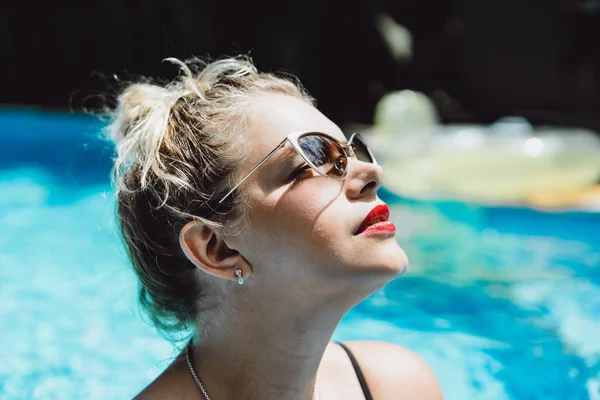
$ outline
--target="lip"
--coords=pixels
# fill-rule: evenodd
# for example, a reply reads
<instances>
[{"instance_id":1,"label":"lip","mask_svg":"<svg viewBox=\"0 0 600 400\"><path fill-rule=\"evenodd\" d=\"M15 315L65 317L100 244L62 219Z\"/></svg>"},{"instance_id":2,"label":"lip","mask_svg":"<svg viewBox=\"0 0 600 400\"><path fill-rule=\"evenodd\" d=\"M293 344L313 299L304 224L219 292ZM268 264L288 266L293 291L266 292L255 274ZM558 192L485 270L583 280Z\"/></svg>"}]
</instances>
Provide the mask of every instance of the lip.
<instances>
[{"instance_id":1,"label":"lip","mask_svg":"<svg viewBox=\"0 0 600 400\"><path fill-rule=\"evenodd\" d=\"M390 213L388 206L385 204L381 204L376 206L369 212L353 235L358 235L364 232L368 229L370 231L382 230L376 228L381 224L381 228L386 231L390 231L391 227L393 227L392 223L388 221ZM372 221L376 219L378 217L381 221L371 226Z\"/></svg>"}]
</instances>

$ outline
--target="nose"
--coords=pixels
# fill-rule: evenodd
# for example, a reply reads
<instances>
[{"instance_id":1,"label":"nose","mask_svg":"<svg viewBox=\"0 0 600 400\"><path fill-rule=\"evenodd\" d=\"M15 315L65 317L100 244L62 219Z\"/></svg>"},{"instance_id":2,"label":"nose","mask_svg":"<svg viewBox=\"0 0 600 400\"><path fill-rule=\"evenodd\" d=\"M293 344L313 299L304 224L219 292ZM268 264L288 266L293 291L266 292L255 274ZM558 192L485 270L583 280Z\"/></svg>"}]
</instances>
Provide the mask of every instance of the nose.
<instances>
[{"instance_id":1,"label":"nose","mask_svg":"<svg viewBox=\"0 0 600 400\"><path fill-rule=\"evenodd\" d=\"M383 170L380 165L367 162L360 161L354 157L350 157L348 160L349 164L349 173L345 180L346 180L345 188L347 197L351 199L357 199L364 197L375 196L383 181Z\"/></svg>"}]
</instances>

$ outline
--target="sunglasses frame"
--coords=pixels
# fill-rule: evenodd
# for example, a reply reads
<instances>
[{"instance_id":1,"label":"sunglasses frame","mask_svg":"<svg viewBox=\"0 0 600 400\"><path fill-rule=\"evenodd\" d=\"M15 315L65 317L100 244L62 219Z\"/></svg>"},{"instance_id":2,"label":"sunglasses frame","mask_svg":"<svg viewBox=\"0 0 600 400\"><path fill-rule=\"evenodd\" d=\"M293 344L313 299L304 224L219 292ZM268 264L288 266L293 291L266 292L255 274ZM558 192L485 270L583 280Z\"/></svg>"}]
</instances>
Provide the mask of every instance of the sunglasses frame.
<instances>
[{"instance_id":1,"label":"sunglasses frame","mask_svg":"<svg viewBox=\"0 0 600 400\"><path fill-rule=\"evenodd\" d=\"M340 181L346 178L350 170L349 163L343 176L337 179L326 174L320 171L317 166L312 163L304 153L299 144L299 139L308 135L314 135L323 136L339 145L344 155L348 158L356 155L351 146L355 138L362 142L371 159L373 164L377 164L375 157L359 133L353 133L345 144L330 135L321 132L313 131L298 131L290 134L281 142L266 156L242 178L238 184L237 184L219 200L218 205L220 205L261 166L272 156L285 146L288 141L293 148L303 159L310 167L320 175L326 178Z\"/></svg>"}]
</instances>

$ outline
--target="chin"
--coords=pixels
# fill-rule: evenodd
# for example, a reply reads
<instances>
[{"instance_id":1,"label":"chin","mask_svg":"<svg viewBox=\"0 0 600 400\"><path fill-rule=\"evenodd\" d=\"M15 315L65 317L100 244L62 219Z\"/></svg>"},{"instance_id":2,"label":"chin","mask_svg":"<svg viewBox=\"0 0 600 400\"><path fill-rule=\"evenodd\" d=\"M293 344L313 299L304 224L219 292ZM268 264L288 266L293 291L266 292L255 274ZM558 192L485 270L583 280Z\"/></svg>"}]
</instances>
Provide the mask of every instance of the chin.
<instances>
[{"instance_id":1,"label":"chin","mask_svg":"<svg viewBox=\"0 0 600 400\"><path fill-rule=\"evenodd\" d=\"M401 276L408 268L408 260L405 253L396 242L392 242L383 246L378 246L377 249L370 249L362 253L358 262L353 263L354 276L357 280L357 284L362 288L371 292L375 292L393 280Z\"/></svg>"},{"instance_id":2,"label":"chin","mask_svg":"<svg viewBox=\"0 0 600 400\"><path fill-rule=\"evenodd\" d=\"M406 255L396 242L394 246L386 246L375 251L369 251L369 257L360 257L360 261L356 260L351 261L352 269L352 273L349 275L347 269L344 275L352 284L351 294L357 303L361 301L384 287L390 282L404 274L408 268L408 260Z\"/></svg>"},{"instance_id":3,"label":"chin","mask_svg":"<svg viewBox=\"0 0 600 400\"><path fill-rule=\"evenodd\" d=\"M396 243L394 243L389 246L386 246L378 252L376 259L376 263L373 267L382 278L387 279L388 282L403 275L408 268L409 263L407 256L400 246Z\"/></svg>"}]
</instances>

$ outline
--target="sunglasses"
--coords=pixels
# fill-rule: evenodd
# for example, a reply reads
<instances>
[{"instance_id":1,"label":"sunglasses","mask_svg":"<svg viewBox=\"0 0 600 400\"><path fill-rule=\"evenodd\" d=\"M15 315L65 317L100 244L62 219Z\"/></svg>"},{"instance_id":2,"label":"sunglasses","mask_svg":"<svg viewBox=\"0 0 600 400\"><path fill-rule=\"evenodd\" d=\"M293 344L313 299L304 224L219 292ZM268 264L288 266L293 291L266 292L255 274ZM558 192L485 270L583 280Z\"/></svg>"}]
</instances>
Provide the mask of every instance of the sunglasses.
<instances>
[{"instance_id":1,"label":"sunglasses","mask_svg":"<svg viewBox=\"0 0 600 400\"><path fill-rule=\"evenodd\" d=\"M359 134L355 133L351 136L346 144L341 142L335 138L323 133L317 132L304 131L290 134L272 151L261 161L236 185L219 200L219 205L225 200L263 164L289 142L292 147L303 159L308 166L320 175L327 178L341 181L347 177L349 170L348 158L353 156L360 161L370 163L377 164L375 158Z\"/></svg>"}]
</instances>

